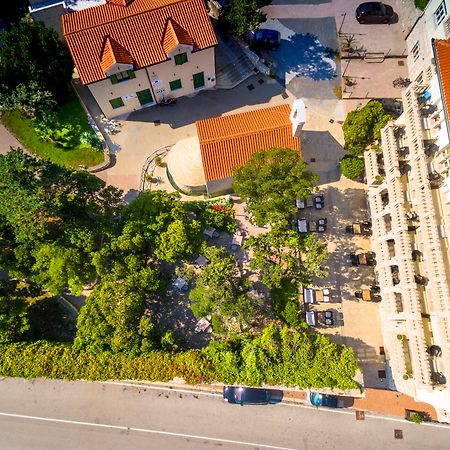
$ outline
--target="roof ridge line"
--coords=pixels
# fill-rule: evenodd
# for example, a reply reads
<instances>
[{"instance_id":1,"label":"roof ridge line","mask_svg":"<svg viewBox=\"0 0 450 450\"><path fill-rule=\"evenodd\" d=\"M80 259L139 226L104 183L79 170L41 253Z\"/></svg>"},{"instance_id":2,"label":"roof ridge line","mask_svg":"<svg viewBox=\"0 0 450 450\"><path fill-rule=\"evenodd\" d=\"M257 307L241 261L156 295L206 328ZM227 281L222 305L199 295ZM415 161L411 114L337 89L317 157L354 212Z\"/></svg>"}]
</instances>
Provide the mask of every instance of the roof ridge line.
<instances>
[{"instance_id":1,"label":"roof ridge line","mask_svg":"<svg viewBox=\"0 0 450 450\"><path fill-rule=\"evenodd\" d=\"M95 24L91 26L84 27L64 34L64 25L63 28L63 35L66 36L83 31L95 28L106 24L110 24L120 20L124 20L130 17L136 17L142 14L148 13L150 11L156 11L177 3L181 3L186 2L195 1L197 0L173 0L171 3L148 10L138 12L134 14L130 14L126 16L114 18L113 20L106 20ZM93 6L96 7L102 7L109 4L105 2L105 4ZM72 13L65 13L68 14L74 14ZM79 11L75 11L76 14ZM84 9L80 11L85 11Z\"/></svg>"},{"instance_id":2,"label":"roof ridge line","mask_svg":"<svg viewBox=\"0 0 450 450\"><path fill-rule=\"evenodd\" d=\"M238 138L250 135L257 133L263 133L271 131L285 127L290 127L291 124L287 124L282 126L278 125L274 125L274 126L256 130L238 133L231 136L222 135L217 137L207 139L203 139L202 138L201 143L205 143L214 142L223 138L226 137L229 139Z\"/></svg>"}]
</instances>

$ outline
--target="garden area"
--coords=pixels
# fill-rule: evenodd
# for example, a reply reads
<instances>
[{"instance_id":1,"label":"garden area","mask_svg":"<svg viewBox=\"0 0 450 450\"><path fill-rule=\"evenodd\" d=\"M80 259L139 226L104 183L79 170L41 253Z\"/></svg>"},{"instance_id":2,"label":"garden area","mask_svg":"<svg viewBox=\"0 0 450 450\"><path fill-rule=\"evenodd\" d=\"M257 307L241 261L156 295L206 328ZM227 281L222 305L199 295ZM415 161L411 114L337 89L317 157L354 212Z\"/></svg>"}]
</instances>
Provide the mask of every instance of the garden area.
<instances>
[{"instance_id":1,"label":"garden area","mask_svg":"<svg viewBox=\"0 0 450 450\"><path fill-rule=\"evenodd\" d=\"M24 147L28 151L42 158L48 158L57 164L76 169L80 165L88 167L101 163L104 158L101 141L88 123L86 115L70 84L73 70L73 63L65 44L61 42L55 31L48 29L41 23L36 22L26 17L12 25L2 36L3 44L0 48L0 78L2 82L0 88L1 121Z\"/></svg>"},{"instance_id":2,"label":"garden area","mask_svg":"<svg viewBox=\"0 0 450 450\"><path fill-rule=\"evenodd\" d=\"M216 382L352 389L358 387L353 379L358 368L352 349L331 342L327 337L305 330L295 293L301 284L324 272L321 265L327 256L324 244L314 238L289 234L289 222L281 218L293 209L292 197L310 195L315 179L297 153L287 149L274 149L258 153L235 177L236 190L246 202L253 221L265 221L268 232L248 238L242 246L250 258L247 268L228 245L216 245L215 239L237 232L233 206L228 198L212 202L182 202L175 195L160 191L144 191L130 204L122 206L121 192L87 173L64 168L46 160L38 160L15 149L0 158L0 175L3 185L0 195L0 267L7 269L9 278L0 284L0 375L94 380L123 379L167 381L177 377L191 383ZM55 304L45 300L64 293L79 295L88 283L94 287L80 313L73 333ZM277 191L273 201L266 201L264 190L269 187L255 178L254 164L278 179L277 190L290 193L281 199ZM255 274L273 295L271 312L254 294L250 273ZM199 320L208 320L210 328L198 331L204 338L199 346L193 346L188 338L187 328L198 325ZM177 321L163 320L181 298L186 316ZM54 317L56 330L68 327L65 335L48 328L48 317ZM206 227L215 228L219 236L204 234Z\"/></svg>"}]
</instances>

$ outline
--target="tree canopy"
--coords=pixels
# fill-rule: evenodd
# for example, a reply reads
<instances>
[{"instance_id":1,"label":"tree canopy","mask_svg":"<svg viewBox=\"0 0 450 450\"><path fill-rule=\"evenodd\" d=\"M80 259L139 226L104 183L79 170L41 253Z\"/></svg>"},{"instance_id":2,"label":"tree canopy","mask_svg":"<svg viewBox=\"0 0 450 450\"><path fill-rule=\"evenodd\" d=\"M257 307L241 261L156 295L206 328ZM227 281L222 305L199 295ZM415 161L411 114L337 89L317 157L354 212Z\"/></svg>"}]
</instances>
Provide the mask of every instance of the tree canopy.
<instances>
[{"instance_id":1,"label":"tree canopy","mask_svg":"<svg viewBox=\"0 0 450 450\"><path fill-rule=\"evenodd\" d=\"M254 312L252 303L246 292L246 287L244 281L241 277L236 265L236 259L233 255L229 255L223 248L211 247L207 247L203 251L209 262L202 270L196 280L196 285L189 295L192 310L197 317L204 317L208 315L214 315L220 323L219 326L226 327L230 320L236 320L241 326L246 324L246 323Z\"/></svg>"},{"instance_id":2,"label":"tree canopy","mask_svg":"<svg viewBox=\"0 0 450 450\"><path fill-rule=\"evenodd\" d=\"M389 114L385 112L381 103L377 101L371 101L362 108L351 111L347 116L343 126L344 138L348 153L355 156L362 155L367 145L372 144L375 140L380 139L380 131L387 123L391 118Z\"/></svg>"},{"instance_id":3,"label":"tree canopy","mask_svg":"<svg viewBox=\"0 0 450 450\"><path fill-rule=\"evenodd\" d=\"M14 273L35 279L52 292L57 293L68 287L78 293L84 283L94 275L90 254L99 248L103 239L112 232L115 225L113 219L120 209L121 192L112 187L105 187L104 182L88 173L75 171L58 166L46 160L38 160L17 149L13 149L5 155L0 156L0 221L3 225L0 232L6 255L3 255L3 262Z\"/></svg>"},{"instance_id":4,"label":"tree canopy","mask_svg":"<svg viewBox=\"0 0 450 450\"><path fill-rule=\"evenodd\" d=\"M258 30L261 23L265 22L267 15L260 10L263 6L271 4L271 0L228 0L220 10L219 23L223 29L224 28L233 34L240 37L244 36L249 30Z\"/></svg>"},{"instance_id":5,"label":"tree canopy","mask_svg":"<svg viewBox=\"0 0 450 450\"><path fill-rule=\"evenodd\" d=\"M297 285L307 285L311 283L312 277L322 277L326 275L326 271L322 267L323 262L328 258L326 243L317 239L314 235L310 234L305 236L299 234L295 231L286 229L286 223L280 223L273 226L269 232L250 237L244 244L244 249L251 249L253 257L250 262L250 268L259 270L262 274L262 280L270 288L281 288L284 280L288 280Z\"/></svg>"},{"instance_id":6,"label":"tree canopy","mask_svg":"<svg viewBox=\"0 0 450 450\"><path fill-rule=\"evenodd\" d=\"M1 35L0 56L0 87L3 94L14 95L18 87L22 85L27 86L34 82L44 91L51 92L55 100L59 103L66 99L70 91L69 85L73 70L73 63L69 52L66 46L59 38L55 31L45 27L43 23L34 21L30 18L25 18L12 25L10 29Z\"/></svg>"},{"instance_id":7,"label":"tree canopy","mask_svg":"<svg viewBox=\"0 0 450 450\"><path fill-rule=\"evenodd\" d=\"M281 220L285 220L296 210L295 199L305 199L315 191L314 185L318 180L318 176L307 170L307 163L300 157L298 152L290 149L278 148L273 148L268 150L255 153L247 164L234 170L233 187L235 191L247 204L248 211L253 215L254 222L258 225L275 223Z\"/></svg>"}]
</instances>

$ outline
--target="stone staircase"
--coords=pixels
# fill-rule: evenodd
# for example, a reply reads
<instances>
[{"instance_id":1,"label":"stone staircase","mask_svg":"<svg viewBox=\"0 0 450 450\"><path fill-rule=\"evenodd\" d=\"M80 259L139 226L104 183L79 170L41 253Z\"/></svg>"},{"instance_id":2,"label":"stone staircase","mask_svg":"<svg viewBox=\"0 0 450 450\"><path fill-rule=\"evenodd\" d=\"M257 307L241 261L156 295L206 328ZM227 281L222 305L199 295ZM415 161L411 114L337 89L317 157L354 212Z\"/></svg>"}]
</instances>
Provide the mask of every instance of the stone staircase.
<instances>
[{"instance_id":1,"label":"stone staircase","mask_svg":"<svg viewBox=\"0 0 450 450\"><path fill-rule=\"evenodd\" d=\"M245 54L240 55L242 56L237 57L229 63L224 66L217 69L216 74L216 88L221 89L231 89L238 85L251 76L258 72Z\"/></svg>"}]
</instances>

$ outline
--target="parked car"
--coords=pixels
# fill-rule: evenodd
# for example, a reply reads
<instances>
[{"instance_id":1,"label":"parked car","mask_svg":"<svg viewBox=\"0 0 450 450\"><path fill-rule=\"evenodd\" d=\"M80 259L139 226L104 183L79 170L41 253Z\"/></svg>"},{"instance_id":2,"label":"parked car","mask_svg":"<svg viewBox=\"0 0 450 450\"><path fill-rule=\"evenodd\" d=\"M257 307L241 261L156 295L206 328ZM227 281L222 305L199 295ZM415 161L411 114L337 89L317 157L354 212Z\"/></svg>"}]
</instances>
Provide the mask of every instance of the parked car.
<instances>
[{"instance_id":1,"label":"parked car","mask_svg":"<svg viewBox=\"0 0 450 450\"><path fill-rule=\"evenodd\" d=\"M234 404L238 404L242 405L247 404L269 404L271 400L271 395L270 390L266 389L236 386L223 386L223 399L228 402Z\"/></svg>"},{"instance_id":2,"label":"parked car","mask_svg":"<svg viewBox=\"0 0 450 450\"><path fill-rule=\"evenodd\" d=\"M256 31L249 31L248 36L248 40L250 45L255 47L264 48L274 49L278 49L280 45L280 32L277 30L263 28Z\"/></svg>"},{"instance_id":3,"label":"parked car","mask_svg":"<svg viewBox=\"0 0 450 450\"><path fill-rule=\"evenodd\" d=\"M317 393L318 392L309 392L309 401L313 406L320 407L338 408L342 407L342 403L339 400L337 396L333 395Z\"/></svg>"},{"instance_id":4,"label":"parked car","mask_svg":"<svg viewBox=\"0 0 450 450\"><path fill-rule=\"evenodd\" d=\"M381 2L367 2L359 5L356 10L356 17L357 21L361 24L371 23L373 24L378 23L382 23L386 24L390 22L394 15L394 9L389 5L385 4Z\"/></svg>"},{"instance_id":5,"label":"parked car","mask_svg":"<svg viewBox=\"0 0 450 450\"><path fill-rule=\"evenodd\" d=\"M333 326L334 324L333 311L331 310L326 310L324 313L324 322L326 326Z\"/></svg>"},{"instance_id":6,"label":"parked car","mask_svg":"<svg viewBox=\"0 0 450 450\"><path fill-rule=\"evenodd\" d=\"M306 323L310 326L316 326L317 324L317 313L314 311L306 311L305 314L305 319Z\"/></svg>"}]
</instances>

